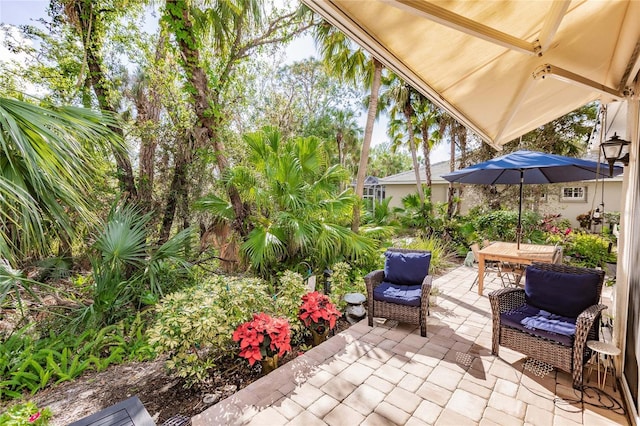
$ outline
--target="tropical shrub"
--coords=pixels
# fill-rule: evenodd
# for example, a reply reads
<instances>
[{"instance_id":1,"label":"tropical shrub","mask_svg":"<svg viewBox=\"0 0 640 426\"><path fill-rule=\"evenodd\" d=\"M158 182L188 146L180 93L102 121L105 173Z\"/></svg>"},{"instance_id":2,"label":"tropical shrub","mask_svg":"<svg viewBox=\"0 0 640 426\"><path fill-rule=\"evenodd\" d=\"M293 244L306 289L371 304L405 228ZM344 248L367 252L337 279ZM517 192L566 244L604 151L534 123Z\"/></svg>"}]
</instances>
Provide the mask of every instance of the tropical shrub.
<instances>
[{"instance_id":1,"label":"tropical shrub","mask_svg":"<svg viewBox=\"0 0 640 426\"><path fill-rule=\"evenodd\" d=\"M487 239L493 241L515 241L516 237L516 229L518 221L518 212L507 210L499 210L477 217L474 224L476 230L480 233L483 239Z\"/></svg>"},{"instance_id":2,"label":"tropical shrub","mask_svg":"<svg viewBox=\"0 0 640 426\"><path fill-rule=\"evenodd\" d=\"M607 262L613 263L616 262L616 255L609 252L609 240L595 234L575 233L570 239L565 252L566 255L571 256L573 263L579 266L589 267L593 268L598 267L604 267Z\"/></svg>"},{"instance_id":3,"label":"tropical shrub","mask_svg":"<svg viewBox=\"0 0 640 426\"><path fill-rule=\"evenodd\" d=\"M290 325L291 334L290 339L294 341L303 339L304 328L298 320L298 311L301 297L308 291L300 274L287 271L281 275L278 286L274 288L267 282L258 278L239 277L216 275L209 276L201 283L166 296L156 308L157 318L148 332L149 339L158 351L169 354L166 366L174 375L185 378L187 386L205 380L208 375L208 370L214 366L218 359L236 351L232 336L234 332L240 324L251 320L253 313L262 312L271 316L286 318Z\"/></svg>"},{"instance_id":4,"label":"tropical shrub","mask_svg":"<svg viewBox=\"0 0 640 426\"><path fill-rule=\"evenodd\" d=\"M309 291L301 274L291 271L286 271L279 277L279 284L274 298L275 302L272 310L273 314L287 319L292 332L292 337L294 341L303 338L304 328L297 318L297 313L301 297Z\"/></svg>"},{"instance_id":5,"label":"tropical shrub","mask_svg":"<svg viewBox=\"0 0 640 426\"><path fill-rule=\"evenodd\" d=\"M394 210L401 225L406 229L421 236L441 235L444 228L444 220L443 216L437 207L430 200L430 190L428 187L425 192L425 202L422 204L417 193L409 194L402 199L403 207Z\"/></svg>"},{"instance_id":6,"label":"tropical shrub","mask_svg":"<svg viewBox=\"0 0 640 426\"><path fill-rule=\"evenodd\" d=\"M253 312L269 312L273 302L266 283L259 279L213 275L200 284L166 296L157 307L157 319L148 332L150 342L155 345L158 351L170 354L166 366L173 374L187 379L187 385L204 380L208 374L207 370L215 365L216 359L231 352L233 344L232 336L237 326L250 319Z\"/></svg>"},{"instance_id":7,"label":"tropical shrub","mask_svg":"<svg viewBox=\"0 0 640 426\"><path fill-rule=\"evenodd\" d=\"M109 129L109 125L117 125L117 118L108 112L74 107L42 107L29 103L2 97L0 101L0 194L0 257L7 259L12 266L16 267L25 259L50 254L53 241L58 237L69 239L73 234L76 223L93 223L96 217L91 210L91 198L93 181L105 178L99 166L102 162L101 154L107 147L122 148L122 141Z\"/></svg>"},{"instance_id":8,"label":"tropical shrub","mask_svg":"<svg viewBox=\"0 0 640 426\"><path fill-rule=\"evenodd\" d=\"M481 240L500 241L516 241L517 234L518 212L510 210L497 210L478 216L474 221L474 227ZM523 235L522 236L522 242L543 243L546 237L540 226L542 219L539 214L529 211L522 212L521 222Z\"/></svg>"},{"instance_id":9,"label":"tropical shrub","mask_svg":"<svg viewBox=\"0 0 640 426\"><path fill-rule=\"evenodd\" d=\"M350 229L353 207L357 200L351 189L339 190L348 181L349 175L340 165L329 165L327 151L322 141L313 137L284 140L279 132L272 128L266 128L258 132L245 135L244 139L248 147L248 161L251 166L237 165L225 176L226 182L235 186L251 208L247 226L250 230L241 245L241 253L258 274L268 279L278 272L293 268L302 261L312 259L315 269L322 270L333 263L344 259L355 260L368 255L376 249L378 242L364 235L355 233ZM200 200L195 207L213 214L215 219L224 223L231 223L235 218L229 202L213 194Z\"/></svg>"},{"instance_id":10,"label":"tropical shrub","mask_svg":"<svg viewBox=\"0 0 640 426\"><path fill-rule=\"evenodd\" d=\"M112 209L104 228L97 234L92 260L92 278L90 290L91 303L78 311L78 322L87 325L101 326L115 323L125 317L131 309L154 303L161 298L167 289L174 288L176 281L181 280L188 283L190 266L186 260L193 235L190 228L179 233L159 247L154 247L148 243L148 225L151 218L150 214L143 215L133 205Z\"/></svg>"}]
</instances>

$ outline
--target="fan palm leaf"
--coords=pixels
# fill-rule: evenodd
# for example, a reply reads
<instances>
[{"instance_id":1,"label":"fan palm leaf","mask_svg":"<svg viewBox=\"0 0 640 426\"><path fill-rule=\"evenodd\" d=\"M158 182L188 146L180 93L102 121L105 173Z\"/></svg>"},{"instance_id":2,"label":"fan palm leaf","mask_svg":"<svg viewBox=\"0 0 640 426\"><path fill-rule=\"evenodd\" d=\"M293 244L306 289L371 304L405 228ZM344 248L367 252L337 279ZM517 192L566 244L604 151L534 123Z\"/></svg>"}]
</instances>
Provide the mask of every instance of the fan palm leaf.
<instances>
[{"instance_id":1,"label":"fan palm leaf","mask_svg":"<svg viewBox=\"0 0 640 426\"><path fill-rule=\"evenodd\" d=\"M3 211L20 212L13 220L6 220L6 214L0 214L3 241L0 245L4 251L4 255L11 261L30 253L43 253L46 249L47 234L55 235L61 232L72 234L73 228L70 218L71 213L79 215L83 222L92 223L96 220L88 206L91 183L98 173L96 166L99 162L97 156L102 147L112 144L121 147L119 139L110 132L107 126L116 122L113 116L75 107L44 108L25 102L0 97L0 183L0 197Z\"/></svg>"},{"instance_id":2,"label":"fan palm leaf","mask_svg":"<svg viewBox=\"0 0 640 426\"><path fill-rule=\"evenodd\" d=\"M95 248L101 253L102 261L110 266L114 269L123 271L128 266L139 267L144 264L147 255L146 232L146 226L150 219L150 215L141 215L138 209L130 205L124 207L115 209L111 214L107 223L95 242Z\"/></svg>"}]
</instances>

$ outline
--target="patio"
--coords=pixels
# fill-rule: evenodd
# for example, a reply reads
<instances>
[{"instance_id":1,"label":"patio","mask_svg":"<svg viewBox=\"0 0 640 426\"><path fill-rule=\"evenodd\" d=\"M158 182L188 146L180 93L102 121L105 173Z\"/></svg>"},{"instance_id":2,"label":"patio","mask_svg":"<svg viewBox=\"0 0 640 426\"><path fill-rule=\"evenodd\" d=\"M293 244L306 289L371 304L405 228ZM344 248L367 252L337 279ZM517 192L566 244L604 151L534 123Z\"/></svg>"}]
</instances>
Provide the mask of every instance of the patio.
<instances>
[{"instance_id":1,"label":"patio","mask_svg":"<svg viewBox=\"0 0 640 426\"><path fill-rule=\"evenodd\" d=\"M502 286L501 279L493 275L486 278L483 297L469 289L476 275L476 269L462 266L433 281L442 291L429 318L427 338L420 337L417 327L391 322L368 327L366 319L346 330L191 419L194 426L221 424L280 425L390 425L395 424L418 425L523 425L573 424L606 425L630 424L621 405L622 398L619 392L614 392L609 379L603 394L588 388L582 402L580 393L572 388L570 374L553 371L547 374L533 364L525 364L524 356L501 347L499 358L491 355L491 312L487 293ZM586 385L597 388L596 372ZM603 299L606 304L612 288L604 288Z\"/></svg>"}]
</instances>

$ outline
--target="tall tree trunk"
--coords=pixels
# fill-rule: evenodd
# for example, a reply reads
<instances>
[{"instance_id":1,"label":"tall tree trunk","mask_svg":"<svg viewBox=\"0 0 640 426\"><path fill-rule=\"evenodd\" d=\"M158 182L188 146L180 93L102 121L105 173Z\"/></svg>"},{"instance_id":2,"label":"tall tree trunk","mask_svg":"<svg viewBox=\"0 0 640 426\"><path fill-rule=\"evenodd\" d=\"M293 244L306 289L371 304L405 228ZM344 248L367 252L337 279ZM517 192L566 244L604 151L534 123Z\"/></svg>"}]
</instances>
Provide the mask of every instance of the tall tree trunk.
<instances>
[{"instance_id":1,"label":"tall tree trunk","mask_svg":"<svg viewBox=\"0 0 640 426\"><path fill-rule=\"evenodd\" d=\"M141 80L140 86L135 96L135 101L137 113L136 120L137 127L143 130L140 135L139 162L138 189L140 206L145 213L151 210L153 203L153 192L155 177L155 154L158 143L157 132L153 131L145 131L149 126L153 126L158 124L160 120L160 115L162 107L156 79L149 80L147 88ZM163 33L158 39L156 47L155 62L157 63L165 56L165 48L166 38Z\"/></svg>"},{"instance_id":2,"label":"tall tree trunk","mask_svg":"<svg viewBox=\"0 0 640 426\"><path fill-rule=\"evenodd\" d=\"M415 137L413 127L411 120L413 114L413 110L408 101L403 111L405 117L409 142L409 146L411 153L414 171L416 182L416 186L420 201L421 206L425 205L424 204L424 194L420 175L419 170L420 167L417 158L417 148L415 142Z\"/></svg>"},{"instance_id":3,"label":"tall tree trunk","mask_svg":"<svg viewBox=\"0 0 640 426\"><path fill-rule=\"evenodd\" d=\"M165 9L170 21L170 27L173 32L179 47L181 55L181 63L186 75L197 121L194 127L194 133L196 137L196 148L212 145L215 155L218 170L222 175L228 168L228 162L225 152L225 147L218 133L218 128L222 119L219 105L216 101L216 93L210 89L207 75L201 64L199 51L195 33L187 4L180 0L167 0ZM227 185L227 194L234 210L235 218L231 227L242 236L246 236L249 232L245 222L248 211L247 207L242 201L237 188L233 185Z\"/></svg>"},{"instance_id":4,"label":"tall tree trunk","mask_svg":"<svg viewBox=\"0 0 640 426\"><path fill-rule=\"evenodd\" d=\"M454 200L455 190L453 185L454 184L450 182L448 186L447 205L447 216L449 219L452 218L455 209ZM456 145L455 140L457 136L456 132L451 132L450 157L450 171L455 171L455 159Z\"/></svg>"},{"instance_id":5,"label":"tall tree trunk","mask_svg":"<svg viewBox=\"0 0 640 426\"><path fill-rule=\"evenodd\" d=\"M117 110L108 97L109 83L104 70L100 49L100 39L101 25L99 11L95 11L91 0L76 0L67 4L65 10L70 21L75 24L83 43L85 58L89 73L89 77L99 105L102 110L117 113ZM127 153L114 147L113 154L117 164L118 176L122 190L126 193L125 199L137 199L137 194L131 162ZM124 134L121 127L109 126L110 130L124 139Z\"/></svg>"},{"instance_id":6,"label":"tall tree trunk","mask_svg":"<svg viewBox=\"0 0 640 426\"><path fill-rule=\"evenodd\" d=\"M457 129L458 138L461 155L461 167L466 166L467 144L467 130L464 126L459 123L454 121L455 128ZM457 199L454 211L460 211L461 207L462 193L462 189L460 189Z\"/></svg>"},{"instance_id":7,"label":"tall tree trunk","mask_svg":"<svg viewBox=\"0 0 640 426\"><path fill-rule=\"evenodd\" d=\"M426 184L430 189L432 185L432 177L431 164L430 159L431 145L429 141L429 133L428 126L425 120L421 125L422 142L422 146L424 159L426 180Z\"/></svg>"},{"instance_id":8,"label":"tall tree trunk","mask_svg":"<svg viewBox=\"0 0 640 426\"><path fill-rule=\"evenodd\" d=\"M364 182L366 178L370 148L379 95L379 90L381 82L381 77L383 64L373 57L374 73L371 85L371 90L366 123L360 160L358 170L356 184L356 195L359 201L354 204L353 211L352 231L358 233L360 225L360 201L363 197L364 187Z\"/></svg>"},{"instance_id":9,"label":"tall tree trunk","mask_svg":"<svg viewBox=\"0 0 640 426\"><path fill-rule=\"evenodd\" d=\"M168 193L158 240L158 246L164 243L168 240L179 201L182 200L186 188L187 170L193 143L191 137L187 137L185 141L179 144L175 157L174 163L174 170L172 179Z\"/></svg>"}]
</instances>

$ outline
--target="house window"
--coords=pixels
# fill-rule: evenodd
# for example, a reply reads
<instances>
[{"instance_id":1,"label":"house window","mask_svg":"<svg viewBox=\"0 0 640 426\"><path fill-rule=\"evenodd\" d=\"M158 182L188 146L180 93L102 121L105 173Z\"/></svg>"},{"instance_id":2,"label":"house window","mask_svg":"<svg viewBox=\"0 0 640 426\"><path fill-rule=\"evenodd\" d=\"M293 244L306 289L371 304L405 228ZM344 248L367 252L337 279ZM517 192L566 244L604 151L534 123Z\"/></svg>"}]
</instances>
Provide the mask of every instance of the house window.
<instances>
[{"instance_id":1,"label":"house window","mask_svg":"<svg viewBox=\"0 0 640 426\"><path fill-rule=\"evenodd\" d=\"M586 201L586 187L562 187L561 200L563 201Z\"/></svg>"}]
</instances>

